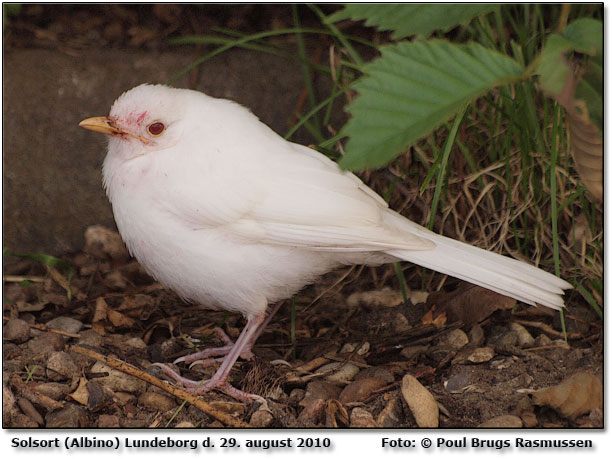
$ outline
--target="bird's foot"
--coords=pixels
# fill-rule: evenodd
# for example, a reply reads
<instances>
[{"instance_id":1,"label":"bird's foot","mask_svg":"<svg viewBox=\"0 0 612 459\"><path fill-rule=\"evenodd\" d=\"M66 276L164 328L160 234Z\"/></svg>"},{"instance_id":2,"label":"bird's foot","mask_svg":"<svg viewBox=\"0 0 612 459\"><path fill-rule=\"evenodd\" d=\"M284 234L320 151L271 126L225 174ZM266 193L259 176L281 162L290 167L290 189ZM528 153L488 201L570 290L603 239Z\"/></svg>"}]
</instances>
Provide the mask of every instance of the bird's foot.
<instances>
[{"instance_id":1,"label":"bird's foot","mask_svg":"<svg viewBox=\"0 0 612 459\"><path fill-rule=\"evenodd\" d=\"M210 380L197 381L191 380L182 376L171 368L166 365L159 363L152 364L160 368L165 375L184 386L185 391L196 394L202 394L214 389L222 392L238 400L247 402L256 401L262 402L265 400L261 396L242 391L232 386L226 380L213 376ZM219 360L217 359L207 359L210 360Z\"/></svg>"},{"instance_id":2,"label":"bird's foot","mask_svg":"<svg viewBox=\"0 0 612 459\"><path fill-rule=\"evenodd\" d=\"M207 357L216 356L225 356L230 352L234 345L234 343L221 328L215 327L214 332L226 345L221 347L209 348L203 350L177 359L173 362L176 364L183 362L190 364L190 367L199 364L206 367L223 360L224 359L210 359ZM254 356L249 348L245 348L240 355L244 360L249 360Z\"/></svg>"}]
</instances>

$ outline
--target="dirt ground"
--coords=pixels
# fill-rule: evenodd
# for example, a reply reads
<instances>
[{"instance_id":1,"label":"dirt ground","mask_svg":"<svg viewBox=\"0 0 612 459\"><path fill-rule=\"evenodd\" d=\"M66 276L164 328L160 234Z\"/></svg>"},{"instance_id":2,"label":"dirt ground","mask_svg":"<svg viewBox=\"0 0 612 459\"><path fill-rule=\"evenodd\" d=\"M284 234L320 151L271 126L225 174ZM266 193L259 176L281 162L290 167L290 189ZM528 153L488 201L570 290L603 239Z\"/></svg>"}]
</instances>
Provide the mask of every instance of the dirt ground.
<instances>
[{"instance_id":1,"label":"dirt ground","mask_svg":"<svg viewBox=\"0 0 612 459\"><path fill-rule=\"evenodd\" d=\"M256 344L254 359L236 364L230 379L237 388L265 397L266 404L241 402L216 391L198 397L208 405L182 404L185 396L173 392L154 362L169 363L195 349L220 344L214 329L219 326L234 340L244 324L242 317L187 304L149 278L135 261L129 259L117 233L97 227L88 231L86 251L66 259L75 270L70 274L63 265L10 257L5 262L3 361L5 427L217 427L245 423L260 427L423 427L420 412L438 419L439 427L601 427L602 332L599 324L588 310L567 309L568 344L562 338L555 313L543 308L519 307L504 297L462 284L458 293L435 293L423 304L424 292L409 292L416 305L404 303L400 292L394 289L392 268L347 268L330 274L295 297L295 339L291 330L291 302L287 300ZM407 375L415 376L423 393L433 395L433 406L409 399ZM540 406L534 390L554 387L573 375L567 387ZM197 381L211 376L214 369L177 365L181 374ZM457 321L457 303L462 311L477 308L480 314L467 313ZM127 363L134 369L128 377L121 371ZM99 362L100 355L113 359L105 365ZM577 398L584 401L576 411L573 406Z\"/></svg>"},{"instance_id":2,"label":"dirt ground","mask_svg":"<svg viewBox=\"0 0 612 459\"><path fill-rule=\"evenodd\" d=\"M571 295L565 315L568 341L564 339L558 313L542 308L531 308L449 278L440 293L428 288L408 292L409 302L404 302L393 266L374 268L353 267L331 273L283 305L256 344L252 361L239 361L230 377L237 388L265 397L266 403L243 403L216 391L185 402L185 395L166 382L155 362L170 363L194 349L219 344L214 328L221 327L234 341L245 323L242 317L187 304L152 280L135 261L130 259L113 231L93 229L82 252L63 257L70 267L50 258L5 257L3 308L3 406L5 427L48 428L94 427L113 428L254 426L259 427L355 427L388 428L421 427L468 428L479 427L602 428L603 328L593 311ZM229 10L221 6L199 9L197 17L177 5L163 5L153 8L119 5L105 8L34 5L24 5L17 16L9 17L5 32L5 47L128 46L157 50L169 36L209 32L213 26L254 30L290 25L290 10L246 5ZM216 367L174 367L184 376L197 380L209 377ZM406 266L409 285L420 285L420 269Z\"/></svg>"}]
</instances>

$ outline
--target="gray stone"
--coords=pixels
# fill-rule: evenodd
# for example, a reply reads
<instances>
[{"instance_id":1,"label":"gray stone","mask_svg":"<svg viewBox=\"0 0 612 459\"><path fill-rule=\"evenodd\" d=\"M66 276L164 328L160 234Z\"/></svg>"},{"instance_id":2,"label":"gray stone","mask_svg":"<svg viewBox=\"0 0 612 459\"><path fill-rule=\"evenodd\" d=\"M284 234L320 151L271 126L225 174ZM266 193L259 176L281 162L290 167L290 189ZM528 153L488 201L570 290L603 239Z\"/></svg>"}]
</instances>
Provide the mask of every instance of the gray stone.
<instances>
[{"instance_id":1,"label":"gray stone","mask_svg":"<svg viewBox=\"0 0 612 459\"><path fill-rule=\"evenodd\" d=\"M87 117L107 114L112 103L123 91L142 83L164 83L197 57L188 48L177 47L175 51L162 53L109 49L70 55L53 50L39 49L8 49L3 56L3 187L4 245L14 252L43 252L59 255L83 248L85 228L95 224L114 227L111 209L101 186L101 167L105 152L105 138L78 127L78 122ZM235 49L218 55L200 67L196 87L212 96L230 98L248 107L280 134L287 131L303 87L300 65L269 54ZM187 87L188 77L184 75L174 84L178 87Z\"/></svg>"},{"instance_id":2,"label":"gray stone","mask_svg":"<svg viewBox=\"0 0 612 459\"><path fill-rule=\"evenodd\" d=\"M81 428L89 426L89 421L87 417L86 411L82 408L73 404L68 403L64 408L48 413L45 418L46 422L46 427L51 429L74 428Z\"/></svg>"},{"instance_id":3,"label":"gray stone","mask_svg":"<svg viewBox=\"0 0 612 459\"><path fill-rule=\"evenodd\" d=\"M3 337L5 340L14 341L18 343L22 343L28 340L30 336L30 328L27 322L23 320L19 319L10 319L6 324L3 329Z\"/></svg>"},{"instance_id":4,"label":"gray stone","mask_svg":"<svg viewBox=\"0 0 612 459\"><path fill-rule=\"evenodd\" d=\"M50 328L59 330L70 333L78 333L82 329L83 325L81 321L65 316L61 316L53 319L47 322L46 326Z\"/></svg>"},{"instance_id":5,"label":"gray stone","mask_svg":"<svg viewBox=\"0 0 612 459\"><path fill-rule=\"evenodd\" d=\"M47 332L28 341L27 346L30 351L36 356L48 356L55 351L63 349L65 342L64 336L49 332Z\"/></svg>"},{"instance_id":6,"label":"gray stone","mask_svg":"<svg viewBox=\"0 0 612 459\"><path fill-rule=\"evenodd\" d=\"M68 353L62 351L60 352L55 352L50 355L47 364L47 376L50 381L60 381L73 378L77 374L78 370L76 365Z\"/></svg>"},{"instance_id":7,"label":"gray stone","mask_svg":"<svg viewBox=\"0 0 612 459\"><path fill-rule=\"evenodd\" d=\"M138 405L145 407L152 410L158 410L163 412L175 409L177 405L174 400L170 397L166 395L160 393L152 392L145 392L139 396L138 401Z\"/></svg>"},{"instance_id":8,"label":"gray stone","mask_svg":"<svg viewBox=\"0 0 612 459\"><path fill-rule=\"evenodd\" d=\"M41 383L33 387L33 391L40 393L49 397L55 400L61 400L64 396L70 392L70 388L67 384L63 384L55 382L48 382L46 383Z\"/></svg>"}]
</instances>

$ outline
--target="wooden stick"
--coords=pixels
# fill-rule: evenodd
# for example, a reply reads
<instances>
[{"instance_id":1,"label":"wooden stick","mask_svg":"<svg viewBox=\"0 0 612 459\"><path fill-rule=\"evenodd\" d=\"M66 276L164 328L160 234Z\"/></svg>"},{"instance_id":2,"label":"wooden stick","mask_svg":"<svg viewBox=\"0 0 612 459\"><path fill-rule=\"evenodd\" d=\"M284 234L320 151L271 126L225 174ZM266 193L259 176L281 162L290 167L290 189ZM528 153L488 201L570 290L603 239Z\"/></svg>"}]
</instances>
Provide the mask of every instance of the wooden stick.
<instances>
[{"instance_id":1,"label":"wooden stick","mask_svg":"<svg viewBox=\"0 0 612 459\"><path fill-rule=\"evenodd\" d=\"M45 331L74 338L81 338L80 334L68 332L62 330L50 328L46 326L33 323L28 323L28 325L32 328L39 329L37 330Z\"/></svg>"},{"instance_id":2,"label":"wooden stick","mask_svg":"<svg viewBox=\"0 0 612 459\"><path fill-rule=\"evenodd\" d=\"M514 322L518 323L524 326L536 328L541 330L548 334L557 337L562 338L564 337L562 332L555 330L550 326L544 323L532 321L522 320L514 320ZM579 333L567 333L567 339L580 339L583 335Z\"/></svg>"},{"instance_id":3,"label":"wooden stick","mask_svg":"<svg viewBox=\"0 0 612 459\"><path fill-rule=\"evenodd\" d=\"M50 328L44 325L41 325L33 323L28 323L28 327L36 329L39 330L53 333L70 337L74 338L78 338L82 337L78 334L64 331L58 329ZM3 316L3 320L11 320L7 317Z\"/></svg>"},{"instance_id":4,"label":"wooden stick","mask_svg":"<svg viewBox=\"0 0 612 459\"><path fill-rule=\"evenodd\" d=\"M115 358L105 356L99 353L77 345L71 346L71 349L79 353L100 361L115 369L135 377L158 387L175 396L192 404L205 413L210 415L221 422L232 427L248 428L252 426L223 412L216 409L209 404L186 391L175 387L125 362Z\"/></svg>"}]
</instances>

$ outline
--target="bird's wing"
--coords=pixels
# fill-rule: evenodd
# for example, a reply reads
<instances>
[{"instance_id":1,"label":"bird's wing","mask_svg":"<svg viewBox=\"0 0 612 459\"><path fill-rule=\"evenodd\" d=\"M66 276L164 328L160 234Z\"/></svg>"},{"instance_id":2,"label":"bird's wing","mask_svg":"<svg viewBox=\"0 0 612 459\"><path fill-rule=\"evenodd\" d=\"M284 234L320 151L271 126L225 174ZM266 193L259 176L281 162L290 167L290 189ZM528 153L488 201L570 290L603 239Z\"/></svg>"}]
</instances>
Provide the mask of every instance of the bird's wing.
<instances>
[{"instance_id":1,"label":"bird's wing","mask_svg":"<svg viewBox=\"0 0 612 459\"><path fill-rule=\"evenodd\" d=\"M302 146L286 142L282 151L274 155L268 166L272 171L268 176L267 197L257 203L247 217L263 231L262 242L329 251L388 250L399 246L406 250L423 250L432 248L434 244L413 234L398 231L384 223L384 214L388 211L386 202L354 175L340 170L335 163L317 152Z\"/></svg>"},{"instance_id":2,"label":"bird's wing","mask_svg":"<svg viewBox=\"0 0 612 459\"><path fill-rule=\"evenodd\" d=\"M428 250L436 245L426 239L385 224L384 214L389 211L384 200L365 185L355 175L340 170L335 163L314 150L288 142L275 135L250 144L249 154L227 161L227 150L223 161L223 149L219 153L219 160L202 155L188 171L181 167L180 174L185 180L175 180L173 189L164 191L160 199L164 201L167 212L173 214L194 231L208 229L223 229L226 235L247 243L262 243L329 251ZM193 189L193 183L198 183L197 191Z\"/></svg>"}]
</instances>

